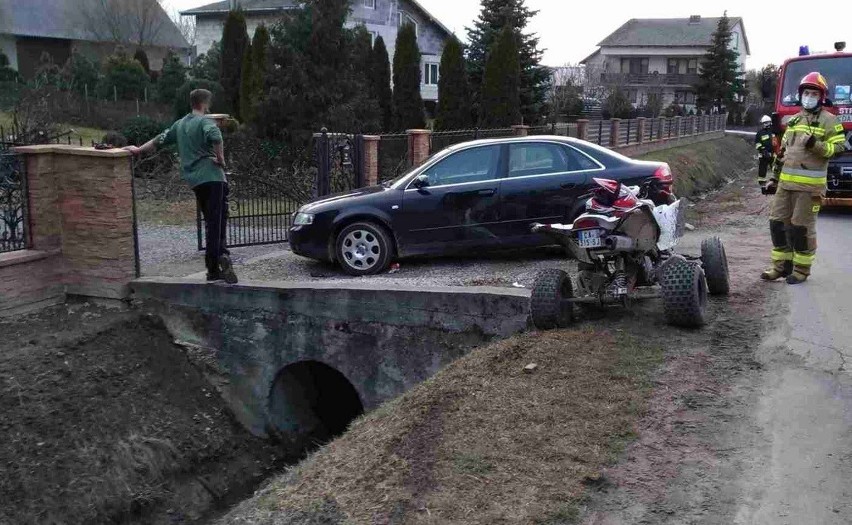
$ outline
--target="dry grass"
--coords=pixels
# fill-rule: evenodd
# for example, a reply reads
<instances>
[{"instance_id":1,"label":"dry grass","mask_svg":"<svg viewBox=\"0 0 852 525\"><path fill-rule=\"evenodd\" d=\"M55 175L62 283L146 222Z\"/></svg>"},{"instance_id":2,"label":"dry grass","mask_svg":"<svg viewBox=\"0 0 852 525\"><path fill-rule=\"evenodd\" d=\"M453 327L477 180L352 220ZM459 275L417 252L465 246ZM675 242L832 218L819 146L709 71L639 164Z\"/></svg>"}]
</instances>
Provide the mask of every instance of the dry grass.
<instances>
[{"instance_id":1,"label":"dry grass","mask_svg":"<svg viewBox=\"0 0 852 525\"><path fill-rule=\"evenodd\" d=\"M638 345L632 340L592 329L526 334L476 350L403 396L383 406L355 423L350 431L277 480L226 518L225 523L454 523L477 524L522 523L571 523L578 515L577 504L582 500L586 484L599 479L601 467L612 461L632 435L649 389L648 375L661 361L662 349ZM533 373L524 373L523 367L532 362L539 366Z\"/></svg>"},{"instance_id":2,"label":"dry grass","mask_svg":"<svg viewBox=\"0 0 852 525\"><path fill-rule=\"evenodd\" d=\"M137 216L140 223L155 225L167 225L182 226L196 224L196 201L191 198L173 201L148 198L137 200Z\"/></svg>"},{"instance_id":3,"label":"dry grass","mask_svg":"<svg viewBox=\"0 0 852 525\"><path fill-rule=\"evenodd\" d=\"M675 188L677 196L688 197L711 190L726 180L737 178L744 170L756 165L753 145L741 138L728 136L721 139L653 152L640 157L643 160L667 161L675 175Z\"/></svg>"}]
</instances>

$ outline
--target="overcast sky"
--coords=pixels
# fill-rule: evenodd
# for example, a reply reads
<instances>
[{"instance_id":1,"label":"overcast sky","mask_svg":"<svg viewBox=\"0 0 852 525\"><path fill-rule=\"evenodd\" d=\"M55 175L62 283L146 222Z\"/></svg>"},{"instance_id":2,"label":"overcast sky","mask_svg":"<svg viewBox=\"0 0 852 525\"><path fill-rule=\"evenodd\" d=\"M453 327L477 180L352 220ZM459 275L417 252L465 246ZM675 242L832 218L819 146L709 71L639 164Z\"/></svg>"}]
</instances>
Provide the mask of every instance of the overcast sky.
<instances>
[{"instance_id":1,"label":"overcast sky","mask_svg":"<svg viewBox=\"0 0 852 525\"><path fill-rule=\"evenodd\" d=\"M831 51L836 40L848 41L852 49L852 33L849 29L852 17L852 3L845 1L826 3L809 2L739 1L724 0L719 3L691 0L609 0L605 2L582 2L574 0L527 0L527 6L540 12L532 21L528 29L541 37L541 47L545 49L544 64L552 66L578 62L595 50L595 45L630 18L679 18L697 14L710 17L720 16L726 8L729 15L743 17L751 51L747 64L749 69L761 67L768 63L780 64L786 58L798 54L799 45L808 45L812 51L822 50ZM466 29L478 15L480 0L419 0L422 5L464 40L466 36ZM171 9L188 9L209 3L213 0L163 0Z\"/></svg>"}]
</instances>

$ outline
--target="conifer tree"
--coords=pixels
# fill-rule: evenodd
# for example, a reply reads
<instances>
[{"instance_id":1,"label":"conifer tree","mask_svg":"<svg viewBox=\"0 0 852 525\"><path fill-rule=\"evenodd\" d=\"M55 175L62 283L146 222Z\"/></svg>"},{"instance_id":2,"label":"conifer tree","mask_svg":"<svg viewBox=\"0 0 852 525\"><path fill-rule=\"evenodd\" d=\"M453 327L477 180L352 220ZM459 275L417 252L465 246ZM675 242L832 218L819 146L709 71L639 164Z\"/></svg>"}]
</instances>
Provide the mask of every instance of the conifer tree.
<instances>
[{"instance_id":1,"label":"conifer tree","mask_svg":"<svg viewBox=\"0 0 852 525\"><path fill-rule=\"evenodd\" d=\"M731 48L732 34L728 17L726 13L719 20L717 27L712 36L711 45L701 63L700 78L696 90L698 101L698 105L706 109L715 108L719 111L735 102L739 94L744 94L744 74L739 71L738 52Z\"/></svg>"},{"instance_id":2,"label":"conifer tree","mask_svg":"<svg viewBox=\"0 0 852 525\"><path fill-rule=\"evenodd\" d=\"M473 125L466 65L462 45L455 36L450 36L445 44L440 64L438 88L438 105L435 125L437 129L447 130L456 129L467 129Z\"/></svg>"},{"instance_id":3,"label":"conifer tree","mask_svg":"<svg viewBox=\"0 0 852 525\"><path fill-rule=\"evenodd\" d=\"M246 49L250 45L246 27L246 21L242 11L236 10L229 13L224 26L223 33L219 79L224 91L226 105L231 108L236 118L240 120L240 96L242 65Z\"/></svg>"},{"instance_id":4,"label":"conifer tree","mask_svg":"<svg viewBox=\"0 0 852 525\"><path fill-rule=\"evenodd\" d=\"M399 130L424 128L425 124L423 113L423 103L420 90L421 82L421 54L417 43L416 30L413 24L405 24L400 29L397 37L393 65L393 105L395 126Z\"/></svg>"},{"instance_id":5,"label":"conifer tree","mask_svg":"<svg viewBox=\"0 0 852 525\"><path fill-rule=\"evenodd\" d=\"M373 46L371 61L371 76L370 80L371 92L371 97L376 100L381 111L381 123L382 131L390 131L394 128L393 113L393 106L391 84L391 74L389 58L385 43L382 37L377 37Z\"/></svg>"},{"instance_id":6,"label":"conifer tree","mask_svg":"<svg viewBox=\"0 0 852 525\"><path fill-rule=\"evenodd\" d=\"M525 0L481 0L481 10L478 18L472 27L467 28L469 44L467 50L467 64L474 108L479 108L486 62L491 48L505 26L511 26L519 38L519 49L521 69L520 94L522 115L525 123L535 123L546 114L546 101L551 82L551 75L549 69L541 65L542 53L537 36L525 32L530 19L538 13L526 7Z\"/></svg>"},{"instance_id":7,"label":"conifer tree","mask_svg":"<svg viewBox=\"0 0 852 525\"><path fill-rule=\"evenodd\" d=\"M511 26L505 26L492 49L487 61L483 79L479 122L481 127L506 127L521 123L520 91L521 73L518 45L518 38Z\"/></svg>"}]
</instances>

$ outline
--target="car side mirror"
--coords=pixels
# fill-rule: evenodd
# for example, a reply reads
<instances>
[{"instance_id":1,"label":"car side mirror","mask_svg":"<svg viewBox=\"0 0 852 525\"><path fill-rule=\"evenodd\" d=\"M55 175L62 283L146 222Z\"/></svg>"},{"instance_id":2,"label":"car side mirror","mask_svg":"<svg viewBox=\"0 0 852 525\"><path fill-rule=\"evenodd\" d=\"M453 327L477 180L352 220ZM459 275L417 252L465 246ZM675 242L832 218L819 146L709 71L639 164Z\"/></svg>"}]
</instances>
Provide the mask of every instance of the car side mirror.
<instances>
[{"instance_id":1,"label":"car side mirror","mask_svg":"<svg viewBox=\"0 0 852 525\"><path fill-rule=\"evenodd\" d=\"M429 176L425 174L420 174L415 178L413 183L414 187L420 189L429 186Z\"/></svg>"}]
</instances>

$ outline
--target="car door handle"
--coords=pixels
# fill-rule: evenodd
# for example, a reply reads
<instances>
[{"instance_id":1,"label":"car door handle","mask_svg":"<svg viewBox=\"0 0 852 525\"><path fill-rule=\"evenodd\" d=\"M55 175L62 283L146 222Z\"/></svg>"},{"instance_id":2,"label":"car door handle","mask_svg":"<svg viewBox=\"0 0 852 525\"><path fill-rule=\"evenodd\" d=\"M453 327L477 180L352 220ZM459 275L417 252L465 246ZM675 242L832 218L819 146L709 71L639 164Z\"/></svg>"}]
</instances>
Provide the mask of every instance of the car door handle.
<instances>
[{"instance_id":1,"label":"car door handle","mask_svg":"<svg viewBox=\"0 0 852 525\"><path fill-rule=\"evenodd\" d=\"M561 188L566 189L570 189L575 187L578 185L575 183L563 183L562 185L561 183Z\"/></svg>"},{"instance_id":2,"label":"car door handle","mask_svg":"<svg viewBox=\"0 0 852 525\"><path fill-rule=\"evenodd\" d=\"M496 189L482 189L477 192L478 195L483 196L492 196L496 193Z\"/></svg>"}]
</instances>

